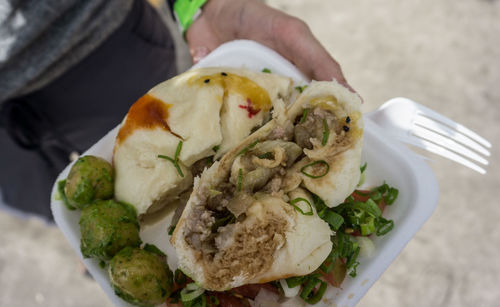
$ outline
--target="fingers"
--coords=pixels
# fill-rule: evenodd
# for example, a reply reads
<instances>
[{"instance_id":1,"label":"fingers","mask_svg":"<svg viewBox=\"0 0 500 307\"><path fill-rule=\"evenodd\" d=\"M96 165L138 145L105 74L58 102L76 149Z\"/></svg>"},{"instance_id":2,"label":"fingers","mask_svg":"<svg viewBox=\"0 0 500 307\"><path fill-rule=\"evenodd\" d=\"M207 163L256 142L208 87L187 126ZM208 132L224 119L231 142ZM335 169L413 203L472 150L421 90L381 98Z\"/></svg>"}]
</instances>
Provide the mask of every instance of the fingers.
<instances>
[{"instance_id":1,"label":"fingers","mask_svg":"<svg viewBox=\"0 0 500 307\"><path fill-rule=\"evenodd\" d=\"M215 32L213 31L211 26L209 22L206 17L202 15L191 25L186 33L186 39L190 49L190 53L192 57L194 63L196 63L209 54L215 48L222 43Z\"/></svg>"},{"instance_id":2,"label":"fingers","mask_svg":"<svg viewBox=\"0 0 500 307\"><path fill-rule=\"evenodd\" d=\"M279 49L282 54L290 60L302 71L312 79L319 80L330 80L335 79L342 84L348 86L347 82L343 74L340 66L314 36L306 24L298 19L286 15L273 19L272 32L275 36L274 42L278 42Z\"/></svg>"}]
</instances>

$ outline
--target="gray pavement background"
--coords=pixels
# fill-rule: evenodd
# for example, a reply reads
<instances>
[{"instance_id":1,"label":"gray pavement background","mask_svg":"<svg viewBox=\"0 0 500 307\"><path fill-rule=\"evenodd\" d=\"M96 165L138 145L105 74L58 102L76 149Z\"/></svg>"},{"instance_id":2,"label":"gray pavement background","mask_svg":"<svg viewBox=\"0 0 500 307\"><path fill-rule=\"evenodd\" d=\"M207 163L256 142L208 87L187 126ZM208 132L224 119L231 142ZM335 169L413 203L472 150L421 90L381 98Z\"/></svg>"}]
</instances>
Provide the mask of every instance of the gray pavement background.
<instances>
[{"instance_id":1,"label":"gray pavement background","mask_svg":"<svg viewBox=\"0 0 500 307\"><path fill-rule=\"evenodd\" d=\"M493 145L488 173L483 176L450 161L434 157L431 165L438 179L441 193L437 209L429 220L362 300L358 306L455 306L500 306L500 207L495 197L500 187L500 129L497 123L500 119L500 1L488 0L328 0L268 0L269 4L305 20L319 39L341 64L350 83L364 98L364 111L371 111L392 97L401 96L409 97L442 113L474 130L491 141ZM80 274L76 256L58 230L35 219L20 219L0 210L0 306L109 306L110 303L94 282Z\"/></svg>"}]
</instances>

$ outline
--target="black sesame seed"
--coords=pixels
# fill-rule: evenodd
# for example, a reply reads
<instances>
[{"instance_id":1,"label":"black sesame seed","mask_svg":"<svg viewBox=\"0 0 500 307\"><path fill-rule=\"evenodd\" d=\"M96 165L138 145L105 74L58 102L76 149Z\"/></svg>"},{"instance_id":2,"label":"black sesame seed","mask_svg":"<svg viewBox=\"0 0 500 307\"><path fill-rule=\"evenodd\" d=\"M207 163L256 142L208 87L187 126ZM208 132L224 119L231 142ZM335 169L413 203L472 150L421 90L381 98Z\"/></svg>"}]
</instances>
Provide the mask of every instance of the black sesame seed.
<instances>
[{"instance_id":1,"label":"black sesame seed","mask_svg":"<svg viewBox=\"0 0 500 307\"><path fill-rule=\"evenodd\" d=\"M348 132L350 130L348 126L343 126L343 130L346 132Z\"/></svg>"},{"instance_id":2,"label":"black sesame seed","mask_svg":"<svg viewBox=\"0 0 500 307\"><path fill-rule=\"evenodd\" d=\"M349 116L347 116L345 121L347 122L345 123L350 123L351 120Z\"/></svg>"},{"instance_id":3,"label":"black sesame seed","mask_svg":"<svg viewBox=\"0 0 500 307\"><path fill-rule=\"evenodd\" d=\"M223 76L227 76L227 73L223 72L221 72L222 77Z\"/></svg>"},{"instance_id":4,"label":"black sesame seed","mask_svg":"<svg viewBox=\"0 0 500 307\"><path fill-rule=\"evenodd\" d=\"M210 79L206 79L205 81L204 79L204 83L209 83L210 81Z\"/></svg>"}]
</instances>

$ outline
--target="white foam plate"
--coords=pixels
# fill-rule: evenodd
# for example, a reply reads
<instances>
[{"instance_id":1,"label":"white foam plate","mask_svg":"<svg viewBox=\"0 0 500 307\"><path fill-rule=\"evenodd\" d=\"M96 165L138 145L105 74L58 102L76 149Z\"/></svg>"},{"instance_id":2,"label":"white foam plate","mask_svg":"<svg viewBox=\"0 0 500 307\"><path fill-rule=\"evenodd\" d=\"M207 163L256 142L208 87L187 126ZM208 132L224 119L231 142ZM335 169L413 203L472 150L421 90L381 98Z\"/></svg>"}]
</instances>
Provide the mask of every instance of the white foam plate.
<instances>
[{"instance_id":1,"label":"white foam plate","mask_svg":"<svg viewBox=\"0 0 500 307\"><path fill-rule=\"evenodd\" d=\"M374 237L375 253L369 258L359 258L358 275L354 278L347 276L340 289L329 287L322 301L315 306L354 306L386 269L432 213L437 203L439 191L436 179L431 169L422 159L406 148L385 135L382 129L365 117L365 133L362 159L368 163L365 186L375 186L385 182L399 189L399 197L393 205L386 208L383 216L394 220L395 225L393 230L383 237ZM270 49L251 41L234 41L220 46L193 68L215 66L245 67L257 71L268 68L274 73L285 75L294 79L296 83L301 85L309 82L295 66ZM116 306L132 306L116 296L110 286L107 271L100 268L99 261L92 259L83 259L80 250L79 211L69 211L60 200L56 199L57 185L53 186L51 206L55 221L73 248L80 256L91 274ZM167 232L173 211L167 213L159 221L142 226L140 236L144 242L155 244L168 255L169 266L174 270L177 266L176 254L170 244ZM115 138L118 128L114 128L83 155L95 155L111 161ZM71 163L60 174L57 181L67 178Z\"/></svg>"}]
</instances>

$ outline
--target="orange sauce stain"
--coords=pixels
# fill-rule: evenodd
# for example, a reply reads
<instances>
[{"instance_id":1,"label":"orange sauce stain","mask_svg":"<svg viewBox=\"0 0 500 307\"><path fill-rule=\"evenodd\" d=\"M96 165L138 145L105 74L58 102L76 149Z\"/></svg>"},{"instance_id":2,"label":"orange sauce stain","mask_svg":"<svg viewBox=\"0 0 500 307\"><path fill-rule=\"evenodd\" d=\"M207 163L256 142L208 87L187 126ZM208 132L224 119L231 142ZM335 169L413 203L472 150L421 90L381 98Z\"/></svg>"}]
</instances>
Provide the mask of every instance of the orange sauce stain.
<instances>
[{"instance_id":1,"label":"orange sauce stain","mask_svg":"<svg viewBox=\"0 0 500 307\"><path fill-rule=\"evenodd\" d=\"M148 94L146 94L131 106L124 124L119 131L117 137L117 144L122 142L137 129L154 129L158 127L172 133L167 121L168 117L168 110L171 106L170 104L166 104L161 100L154 97Z\"/></svg>"},{"instance_id":2,"label":"orange sauce stain","mask_svg":"<svg viewBox=\"0 0 500 307\"><path fill-rule=\"evenodd\" d=\"M190 82L199 86L221 86L224 90L224 97L229 93L236 93L242 96L247 104L239 106L241 108L247 110L249 118L251 118L261 110L266 111L270 110L272 106L271 100L266 90L265 90L253 81L245 77L229 73L220 72L216 74L198 77L193 78Z\"/></svg>"}]
</instances>

